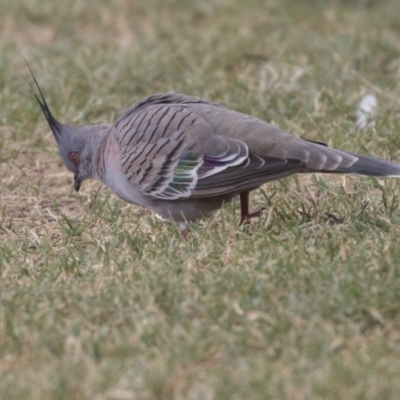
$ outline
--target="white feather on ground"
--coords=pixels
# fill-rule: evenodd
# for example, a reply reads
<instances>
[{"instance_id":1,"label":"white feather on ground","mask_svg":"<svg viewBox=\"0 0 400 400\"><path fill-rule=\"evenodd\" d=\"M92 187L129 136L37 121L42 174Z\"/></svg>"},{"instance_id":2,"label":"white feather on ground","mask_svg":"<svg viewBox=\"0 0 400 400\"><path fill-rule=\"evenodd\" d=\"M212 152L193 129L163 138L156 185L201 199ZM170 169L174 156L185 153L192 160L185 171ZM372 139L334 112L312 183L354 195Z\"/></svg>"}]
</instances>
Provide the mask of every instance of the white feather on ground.
<instances>
[{"instance_id":1,"label":"white feather on ground","mask_svg":"<svg viewBox=\"0 0 400 400\"><path fill-rule=\"evenodd\" d=\"M356 126L360 129L374 129L375 126L374 113L378 104L377 98L373 94L368 94L363 96L358 106L356 114L357 119L356 120Z\"/></svg>"}]
</instances>

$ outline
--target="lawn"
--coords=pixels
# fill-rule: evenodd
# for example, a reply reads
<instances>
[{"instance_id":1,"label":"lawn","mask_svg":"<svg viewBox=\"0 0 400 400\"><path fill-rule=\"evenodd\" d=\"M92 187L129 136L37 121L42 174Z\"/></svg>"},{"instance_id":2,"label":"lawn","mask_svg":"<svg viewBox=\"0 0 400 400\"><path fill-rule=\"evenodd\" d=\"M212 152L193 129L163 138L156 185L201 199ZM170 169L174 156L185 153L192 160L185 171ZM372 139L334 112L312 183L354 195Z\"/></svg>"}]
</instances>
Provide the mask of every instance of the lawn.
<instances>
[{"instance_id":1,"label":"lawn","mask_svg":"<svg viewBox=\"0 0 400 400\"><path fill-rule=\"evenodd\" d=\"M300 175L273 182L252 193L252 208L266 207L264 214L245 229L239 226L239 201L232 202L209 218L194 224L185 240L180 236L178 228L147 210L125 203L96 181L85 181L79 194L73 191L73 175L64 168L53 136L37 104L26 95L31 79L24 57L29 62L56 117L62 122L77 125L112 122L129 106L146 95L172 90L203 97L260 117L305 138L324 142L341 149L400 161L400 4L398 0L331 0L215 0L192 2L181 0L94 1L0 0L0 399L82 399L105 400L153 399L211 400L218 399L399 399L400 387L400 184L399 180L335 175ZM375 129L360 130L355 125L356 106L367 92L378 98Z\"/></svg>"}]
</instances>

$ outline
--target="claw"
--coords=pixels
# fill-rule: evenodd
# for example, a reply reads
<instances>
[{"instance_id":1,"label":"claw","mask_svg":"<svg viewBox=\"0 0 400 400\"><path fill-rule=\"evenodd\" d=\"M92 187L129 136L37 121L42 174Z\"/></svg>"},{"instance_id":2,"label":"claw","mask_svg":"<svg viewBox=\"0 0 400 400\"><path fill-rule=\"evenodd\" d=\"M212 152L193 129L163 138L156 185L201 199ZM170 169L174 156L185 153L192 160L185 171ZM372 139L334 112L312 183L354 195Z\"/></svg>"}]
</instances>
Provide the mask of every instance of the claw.
<instances>
[{"instance_id":1,"label":"claw","mask_svg":"<svg viewBox=\"0 0 400 400\"><path fill-rule=\"evenodd\" d=\"M245 224L249 223L252 218L259 217L266 208L264 207L262 207L262 208L255 212L243 215L242 216L239 225Z\"/></svg>"}]
</instances>

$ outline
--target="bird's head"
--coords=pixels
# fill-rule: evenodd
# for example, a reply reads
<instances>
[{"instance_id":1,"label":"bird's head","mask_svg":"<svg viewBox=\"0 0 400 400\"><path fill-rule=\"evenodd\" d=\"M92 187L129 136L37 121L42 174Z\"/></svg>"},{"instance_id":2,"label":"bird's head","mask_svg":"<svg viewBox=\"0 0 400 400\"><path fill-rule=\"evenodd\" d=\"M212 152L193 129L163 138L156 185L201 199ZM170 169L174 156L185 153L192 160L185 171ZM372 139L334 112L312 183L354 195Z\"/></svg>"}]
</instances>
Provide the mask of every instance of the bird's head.
<instances>
[{"instance_id":1,"label":"bird's head","mask_svg":"<svg viewBox=\"0 0 400 400\"><path fill-rule=\"evenodd\" d=\"M93 145L99 142L105 131L110 125L96 125L77 128L61 123L54 117L49 108L36 78L28 65L34 81L34 86L30 85L32 98L38 103L52 131L58 145L59 151L62 158L63 162L67 169L74 173L74 187L76 191L79 191L82 181L93 177Z\"/></svg>"}]
</instances>

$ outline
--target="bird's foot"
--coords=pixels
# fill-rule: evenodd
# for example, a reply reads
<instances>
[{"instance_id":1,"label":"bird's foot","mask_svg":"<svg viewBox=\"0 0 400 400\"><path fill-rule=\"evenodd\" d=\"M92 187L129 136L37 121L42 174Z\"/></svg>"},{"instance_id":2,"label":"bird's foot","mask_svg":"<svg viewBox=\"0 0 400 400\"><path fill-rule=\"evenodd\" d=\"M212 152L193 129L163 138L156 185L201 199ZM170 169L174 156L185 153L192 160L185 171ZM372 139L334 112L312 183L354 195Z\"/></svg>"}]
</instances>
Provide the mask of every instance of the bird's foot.
<instances>
[{"instance_id":1,"label":"bird's foot","mask_svg":"<svg viewBox=\"0 0 400 400\"><path fill-rule=\"evenodd\" d=\"M241 215L241 219L239 225L248 224L252 218L259 217L261 214L265 209L263 206L261 209L255 212L251 213L246 213Z\"/></svg>"}]
</instances>

